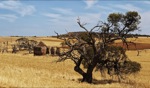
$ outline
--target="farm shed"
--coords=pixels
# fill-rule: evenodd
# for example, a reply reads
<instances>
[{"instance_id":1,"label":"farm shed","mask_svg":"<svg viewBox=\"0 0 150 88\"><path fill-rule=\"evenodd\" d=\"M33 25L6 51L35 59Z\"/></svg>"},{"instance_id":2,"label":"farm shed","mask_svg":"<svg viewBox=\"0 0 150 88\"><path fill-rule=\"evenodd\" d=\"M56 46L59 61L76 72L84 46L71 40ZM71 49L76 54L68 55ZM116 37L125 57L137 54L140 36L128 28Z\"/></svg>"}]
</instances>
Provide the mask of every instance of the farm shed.
<instances>
[{"instance_id":1,"label":"farm shed","mask_svg":"<svg viewBox=\"0 0 150 88\"><path fill-rule=\"evenodd\" d=\"M36 46L35 45L33 52L34 50L34 55L45 55L47 52L47 46L42 42L38 42L40 43Z\"/></svg>"}]
</instances>

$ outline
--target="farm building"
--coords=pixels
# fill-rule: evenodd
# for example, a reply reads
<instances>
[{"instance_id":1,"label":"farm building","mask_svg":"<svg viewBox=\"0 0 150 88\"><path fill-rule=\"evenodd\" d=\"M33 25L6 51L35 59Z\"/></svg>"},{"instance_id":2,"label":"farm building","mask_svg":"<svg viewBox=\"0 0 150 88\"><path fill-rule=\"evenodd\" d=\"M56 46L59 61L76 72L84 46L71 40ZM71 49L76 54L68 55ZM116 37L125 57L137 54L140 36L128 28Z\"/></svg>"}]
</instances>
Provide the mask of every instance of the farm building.
<instances>
[{"instance_id":1,"label":"farm building","mask_svg":"<svg viewBox=\"0 0 150 88\"><path fill-rule=\"evenodd\" d=\"M36 46L35 45L33 52L34 50L34 55L43 55L47 54L47 46L42 42L38 42L40 43Z\"/></svg>"}]
</instances>

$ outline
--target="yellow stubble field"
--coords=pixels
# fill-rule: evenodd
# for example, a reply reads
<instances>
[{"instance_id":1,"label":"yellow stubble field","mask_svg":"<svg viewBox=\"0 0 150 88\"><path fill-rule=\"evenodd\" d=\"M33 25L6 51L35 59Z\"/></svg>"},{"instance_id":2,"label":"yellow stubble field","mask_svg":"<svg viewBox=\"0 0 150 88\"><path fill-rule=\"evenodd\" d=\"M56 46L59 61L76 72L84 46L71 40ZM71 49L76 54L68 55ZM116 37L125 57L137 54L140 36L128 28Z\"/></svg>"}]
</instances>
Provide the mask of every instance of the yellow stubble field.
<instances>
[{"instance_id":1,"label":"yellow stubble field","mask_svg":"<svg viewBox=\"0 0 150 88\"><path fill-rule=\"evenodd\" d=\"M128 56L131 60L136 61L140 63L142 67L141 71L137 74L128 76L128 82L119 83L114 81L114 82L109 83L104 80L101 78L101 74L98 72L93 72L93 78L98 81L93 84L81 83L80 80L82 77L72 69L74 69L74 63L69 60L64 61L66 62L62 62L56 63L55 61L59 58L56 56L51 56L47 55L43 56L35 56L32 54L27 54L25 55L21 52L14 54L10 53L12 52L6 53L0 53L0 87L49 87L53 88L54 87L59 87L64 88L68 87L73 88L71 87L82 88L99 88L97 87L107 88L111 87L116 88L116 87L123 88L132 88L130 87L137 88L150 88L150 49L145 49L147 50L140 50L140 54L141 55L137 56L137 51L127 51ZM42 41L49 46L61 46L60 44L62 41L55 38L49 37L40 37L32 38L32 37L28 39L33 39L38 41ZM9 41L9 44L13 44L17 38L18 37L0 37L0 42L7 41ZM135 41L138 42L144 42L149 43L150 38L139 38Z\"/></svg>"}]
</instances>

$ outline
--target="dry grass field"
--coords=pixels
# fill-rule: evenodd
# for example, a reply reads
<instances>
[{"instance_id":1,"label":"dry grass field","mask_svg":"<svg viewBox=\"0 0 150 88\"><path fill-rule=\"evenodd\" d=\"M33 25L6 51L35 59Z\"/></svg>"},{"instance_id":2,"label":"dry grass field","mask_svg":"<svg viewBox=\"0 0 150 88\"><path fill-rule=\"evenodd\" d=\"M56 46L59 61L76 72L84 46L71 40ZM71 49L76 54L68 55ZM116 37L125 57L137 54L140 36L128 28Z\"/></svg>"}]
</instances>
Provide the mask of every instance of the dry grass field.
<instances>
[{"instance_id":1,"label":"dry grass field","mask_svg":"<svg viewBox=\"0 0 150 88\"><path fill-rule=\"evenodd\" d=\"M140 54L141 55L137 56L137 51L127 51L128 56L131 60L136 61L140 63L142 67L141 72L137 73L139 74L131 75L129 76L127 82L118 83L117 81L109 82L101 78L101 74L98 72L93 72L94 84L80 83L81 76L73 70L74 66L74 64L72 61L68 60L64 62L60 62L58 63L54 62L59 58L56 56L51 56L47 55L43 56L33 56L33 54L26 54L25 56L26 51L24 51L14 54L10 53L0 53L0 87L49 87L53 87L51 88L58 87L64 88L68 87L73 88L71 87L82 88L100 88L98 87L107 88L150 88L150 50L148 49L143 49L145 50L140 50ZM38 41L42 41L49 46L60 46L61 40L55 39L57 38L47 37L29 37L29 39L33 39ZM9 41L9 45L13 44L17 37L0 37L0 42ZM150 44L150 38L138 38L135 42L139 43L143 43ZM109 78L111 77L106 77Z\"/></svg>"}]
</instances>

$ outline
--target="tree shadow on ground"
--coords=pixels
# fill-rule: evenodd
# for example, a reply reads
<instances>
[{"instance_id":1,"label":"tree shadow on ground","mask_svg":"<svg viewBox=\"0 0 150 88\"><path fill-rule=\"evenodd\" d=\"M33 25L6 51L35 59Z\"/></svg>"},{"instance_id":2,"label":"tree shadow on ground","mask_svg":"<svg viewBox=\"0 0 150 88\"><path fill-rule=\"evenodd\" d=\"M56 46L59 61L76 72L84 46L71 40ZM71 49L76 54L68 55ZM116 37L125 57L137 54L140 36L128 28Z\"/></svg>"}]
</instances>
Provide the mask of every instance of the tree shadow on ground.
<instances>
[{"instance_id":1,"label":"tree shadow on ground","mask_svg":"<svg viewBox=\"0 0 150 88\"><path fill-rule=\"evenodd\" d=\"M120 83L118 81L112 80L101 80L94 79L92 80L93 82L91 83L96 85L99 84L107 84L116 83ZM83 79L79 79L77 80L81 82L82 80Z\"/></svg>"},{"instance_id":2,"label":"tree shadow on ground","mask_svg":"<svg viewBox=\"0 0 150 88\"><path fill-rule=\"evenodd\" d=\"M118 83L118 81L113 80L109 79L111 80L106 79L108 80L101 80L93 79L93 84L107 84Z\"/></svg>"},{"instance_id":3,"label":"tree shadow on ground","mask_svg":"<svg viewBox=\"0 0 150 88\"><path fill-rule=\"evenodd\" d=\"M120 82L116 80L109 79L101 80L94 79L92 80L93 82L91 83L96 85L103 84L111 84L118 83L125 84L134 85L135 83L135 82L130 80L125 82L124 80L124 82ZM83 80L81 78L77 80L81 82Z\"/></svg>"}]
</instances>

